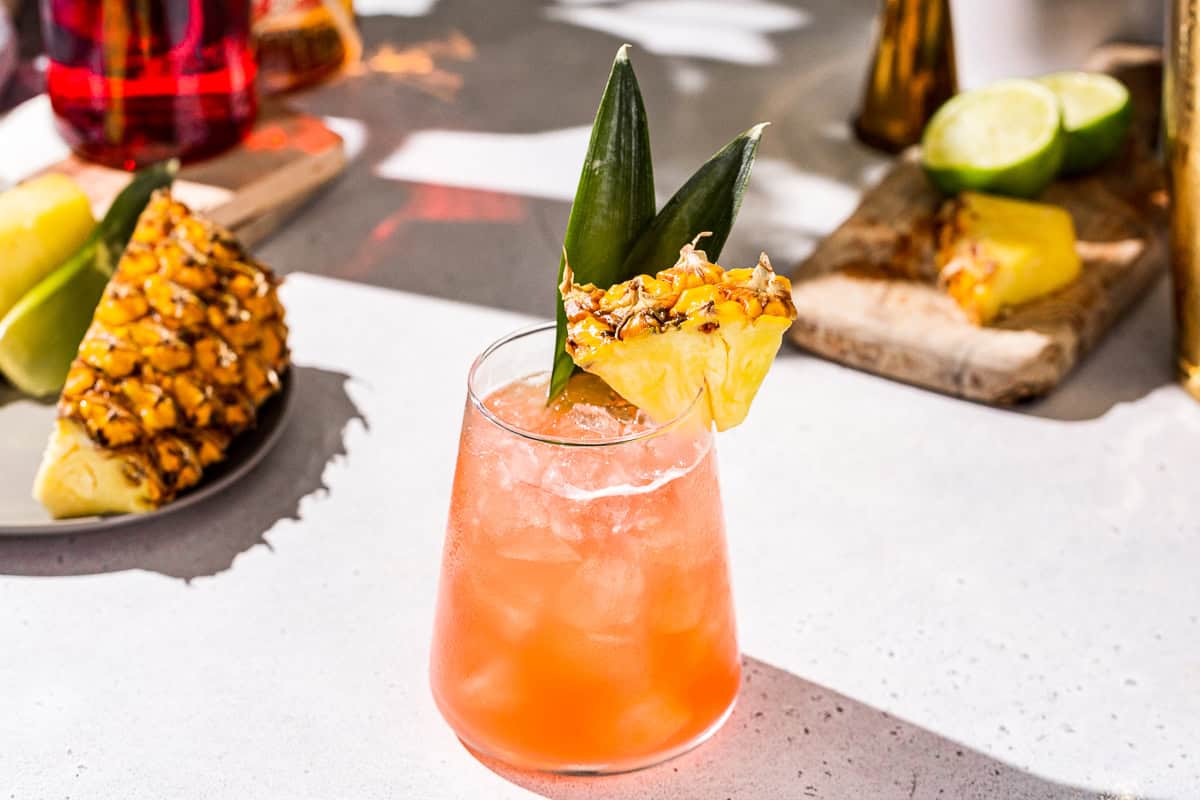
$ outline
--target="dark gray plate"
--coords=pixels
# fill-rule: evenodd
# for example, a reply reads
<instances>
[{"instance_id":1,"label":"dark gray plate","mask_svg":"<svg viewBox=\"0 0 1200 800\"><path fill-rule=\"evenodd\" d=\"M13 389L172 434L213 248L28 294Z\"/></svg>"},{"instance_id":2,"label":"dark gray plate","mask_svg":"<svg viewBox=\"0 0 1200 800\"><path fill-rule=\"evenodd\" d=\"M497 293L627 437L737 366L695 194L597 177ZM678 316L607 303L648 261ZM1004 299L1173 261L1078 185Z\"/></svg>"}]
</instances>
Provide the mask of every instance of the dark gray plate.
<instances>
[{"instance_id":1,"label":"dark gray plate","mask_svg":"<svg viewBox=\"0 0 1200 800\"><path fill-rule=\"evenodd\" d=\"M5 387L0 387L0 536L32 536L83 533L114 528L163 516L208 499L246 474L270 451L282 433L292 404L292 375L290 371L284 376L281 392L266 402L260 411L257 427L235 439L225 459L211 467L198 485L170 503L152 512L53 520L31 495L34 477L55 418L55 406L16 397Z\"/></svg>"}]
</instances>

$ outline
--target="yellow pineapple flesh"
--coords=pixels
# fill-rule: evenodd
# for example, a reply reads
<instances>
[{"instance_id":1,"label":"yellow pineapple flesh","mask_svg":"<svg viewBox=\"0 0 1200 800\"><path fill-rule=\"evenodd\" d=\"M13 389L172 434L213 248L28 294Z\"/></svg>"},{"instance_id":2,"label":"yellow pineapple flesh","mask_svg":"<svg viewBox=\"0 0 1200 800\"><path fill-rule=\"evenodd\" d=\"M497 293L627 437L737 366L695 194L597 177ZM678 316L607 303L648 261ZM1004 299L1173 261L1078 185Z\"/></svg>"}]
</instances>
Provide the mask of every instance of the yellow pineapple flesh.
<instances>
[{"instance_id":1,"label":"yellow pineapple flesh","mask_svg":"<svg viewBox=\"0 0 1200 800\"><path fill-rule=\"evenodd\" d=\"M765 253L754 268L723 270L692 244L683 247L677 264L652 276L642 275L608 288L575 284L569 265L560 288L568 321L566 349L579 367L602 378L619 394L660 422L667 422L686 412L694 402L701 402L719 431L741 423L779 348L783 334L796 316L789 280L774 273Z\"/></svg>"},{"instance_id":2,"label":"yellow pineapple flesh","mask_svg":"<svg viewBox=\"0 0 1200 800\"><path fill-rule=\"evenodd\" d=\"M56 517L146 511L159 507L199 481L206 468L223 458L232 439L254 425L260 405L279 390L288 363L287 330L272 271L249 257L230 232L202 219L162 190L150 200L96 310L70 370L58 404L58 419L35 481L34 496Z\"/></svg>"},{"instance_id":3,"label":"yellow pineapple flesh","mask_svg":"<svg viewBox=\"0 0 1200 800\"><path fill-rule=\"evenodd\" d=\"M940 283L973 323L983 325L992 321L1006 308L1021 304L1058 290L1075 280L1081 274L1082 262L1076 251L1075 229L1069 212L1057 206L992 196L973 192L964 192L943 207L936 260Z\"/></svg>"}]
</instances>

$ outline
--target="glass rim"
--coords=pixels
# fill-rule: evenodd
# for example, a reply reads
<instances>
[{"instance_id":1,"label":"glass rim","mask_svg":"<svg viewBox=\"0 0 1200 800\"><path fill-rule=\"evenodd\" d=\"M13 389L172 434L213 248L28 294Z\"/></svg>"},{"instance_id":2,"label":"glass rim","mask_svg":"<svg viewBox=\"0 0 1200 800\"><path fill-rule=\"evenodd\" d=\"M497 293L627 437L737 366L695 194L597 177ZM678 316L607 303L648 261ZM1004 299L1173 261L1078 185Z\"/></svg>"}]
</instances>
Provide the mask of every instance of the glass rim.
<instances>
[{"instance_id":1,"label":"glass rim","mask_svg":"<svg viewBox=\"0 0 1200 800\"><path fill-rule=\"evenodd\" d=\"M686 409L669 421L662 423L655 422L647 429L620 436L586 439L540 434L520 427L505 420L490 410L484 403L475 386L478 371L489 358L504 346L526 337L548 331L555 332L556 323L552 321L534 323L512 331L489 344L473 362L469 370L467 383L469 401L480 414L491 423L508 432L534 442L557 446L576 447L601 447L625 444L648 439L662 434L680 425L691 415L703 394L703 387L698 391ZM522 376L514 376L511 380L518 380Z\"/></svg>"}]
</instances>

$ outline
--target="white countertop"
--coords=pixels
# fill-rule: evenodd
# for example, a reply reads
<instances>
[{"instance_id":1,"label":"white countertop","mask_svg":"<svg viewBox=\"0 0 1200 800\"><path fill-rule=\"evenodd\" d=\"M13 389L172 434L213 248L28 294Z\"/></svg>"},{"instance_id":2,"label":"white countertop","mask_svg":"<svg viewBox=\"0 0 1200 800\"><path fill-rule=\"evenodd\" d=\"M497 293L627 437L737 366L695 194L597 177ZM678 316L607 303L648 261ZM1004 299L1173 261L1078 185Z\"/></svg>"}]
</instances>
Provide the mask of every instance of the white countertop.
<instances>
[{"instance_id":1,"label":"white countertop","mask_svg":"<svg viewBox=\"0 0 1200 800\"><path fill-rule=\"evenodd\" d=\"M761 119L773 119L728 256L736 264L766 249L785 266L845 217L883 159L850 143L846 122L857 105L877 0L714 0L514 3L487 19L483 4L429 0L359 0L369 51L464 32L479 48L478 64L439 65L466 80L453 104L379 75L329 86L295 100L348 135L352 160L346 176L262 249L265 260L286 271L326 272L421 292L421 296L296 274L285 285L299 396L285 437L252 475L210 502L148 524L75 538L0 540L0 800L205 798L483 800L546 797L556 800L1079 800L1090 797L1195 800L1200 794L1200 408L1171 383L1168 296L1162 283L1049 400L1016 411L985 408L845 369L784 348L745 425L718 438L746 684L731 722L707 745L663 767L591 781L497 774L465 752L435 711L425 680L435 589L468 364L486 344L529 318L422 296L434 294L535 311L556 254L597 89L589 82L622 41L631 41L654 124L659 189L667 191L731 134ZM0 184L62 154L42 101L32 101L0 128L12 157L0 165ZM1013 26L1041 56L1067 59L1114 32L1120 3L1107 3L1049 46L1039 26ZM959 30L962 55L963 75L1015 68L988 16L975 2L973 29ZM1061 3L1025 2L1024 21L1060 13ZM557 67L530 75L531 52ZM954 2L956 23L968 19L967 2Z\"/></svg>"},{"instance_id":2,"label":"white countertop","mask_svg":"<svg viewBox=\"0 0 1200 800\"><path fill-rule=\"evenodd\" d=\"M740 630L749 676L736 715L713 741L667 766L627 776L588 780L503 779L466 753L434 710L425 679L435 588L468 363L489 341L528 320L515 314L296 274L285 285L300 396L284 440L248 480L205 505L146 526L71 539L0 541L0 623L0 798L520 798L1079 798L1099 795L1185 799L1200 792L1200 521L1196 496L1200 409L1167 380L1165 286L1150 296L1050 402L1020 411L990 409L854 372L784 348L745 425L718 438Z\"/></svg>"}]
</instances>

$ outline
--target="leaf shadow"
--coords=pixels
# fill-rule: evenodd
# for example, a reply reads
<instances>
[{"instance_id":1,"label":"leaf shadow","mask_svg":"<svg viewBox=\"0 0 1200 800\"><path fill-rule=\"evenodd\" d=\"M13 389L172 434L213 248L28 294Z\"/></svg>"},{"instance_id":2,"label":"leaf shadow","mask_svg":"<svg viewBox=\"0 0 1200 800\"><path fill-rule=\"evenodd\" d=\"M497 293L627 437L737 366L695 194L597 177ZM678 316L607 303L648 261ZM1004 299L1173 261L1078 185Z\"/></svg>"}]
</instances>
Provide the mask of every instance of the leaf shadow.
<instances>
[{"instance_id":1,"label":"leaf shadow","mask_svg":"<svg viewBox=\"0 0 1200 800\"><path fill-rule=\"evenodd\" d=\"M756 659L745 656L742 691L733 715L711 741L672 761L637 772L601 777L569 777L519 771L489 759L481 759L487 767L512 782L551 800L674 800L678 798L798 798L871 798L875 800L994 800L1001 797L1028 800L1098 800L1110 795L1047 780Z\"/></svg>"},{"instance_id":2,"label":"leaf shadow","mask_svg":"<svg viewBox=\"0 0 1200 800\"><path fill-rule=\"evenodd\" d=\"M322 479L328 463L347 454L344 441L346 429L355 420L367 422L347 392L348 375L311 367L293 366L294 409L277 444L252 471L228 488L185 512L97 533L0 539L0 574L32 576L84 575L142 569L185 580L213 575L228 569L240 554L260 544L270 547L263 535L282 519L299 520L302 499L328 489Z\"/></svg>"}]
</instances>

